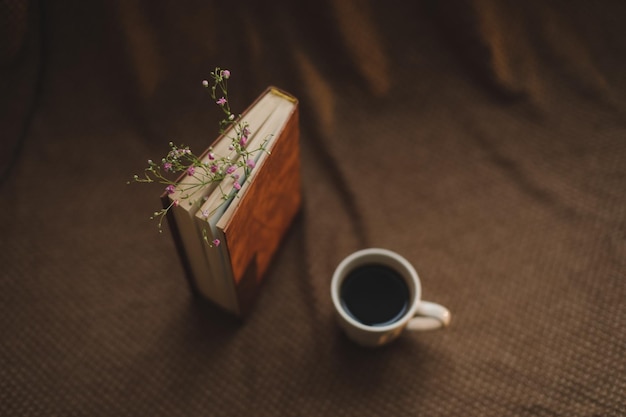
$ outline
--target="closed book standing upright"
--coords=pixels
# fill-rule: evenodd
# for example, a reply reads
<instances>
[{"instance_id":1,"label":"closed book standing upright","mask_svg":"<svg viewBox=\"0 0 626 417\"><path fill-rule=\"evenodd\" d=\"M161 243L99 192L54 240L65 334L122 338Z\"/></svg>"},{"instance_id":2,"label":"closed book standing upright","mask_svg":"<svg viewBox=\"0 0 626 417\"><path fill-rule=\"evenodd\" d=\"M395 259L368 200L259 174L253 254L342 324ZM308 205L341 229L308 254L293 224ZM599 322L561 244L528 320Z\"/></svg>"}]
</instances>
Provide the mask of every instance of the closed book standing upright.
<instances>
[{"instance_id":1,"label":"closed book standing upright","mask_svg":"<svg viewBox=\"0 0 626 417\"><path fill-rule=\"evenodd\" d=\"M225 201L222 193L216 193L214 189L198 190L190 202L178 205L167 213L168 223L187 276L193 291L224 309L237 315L245 315L253 304L268 268L285 234L301 205L300 159L299 152L299 112L297 99L285 92L274 87L268 87L242 115L242 120L246 120L252 133L248 146L252 148L262 143L264 151L258 152L251 163L254 167L245 175L224 179L231 182L223 188L232 187L237 180L238 191ZM229 139L226 131L203 154L203 158L215 149L222 148ZM178 194L162 195L163 207L169 207ZM194 181L180 176L178 183ZM213 240L219 241L219 245L210 245Z\"/></svg>"}]
</instances>

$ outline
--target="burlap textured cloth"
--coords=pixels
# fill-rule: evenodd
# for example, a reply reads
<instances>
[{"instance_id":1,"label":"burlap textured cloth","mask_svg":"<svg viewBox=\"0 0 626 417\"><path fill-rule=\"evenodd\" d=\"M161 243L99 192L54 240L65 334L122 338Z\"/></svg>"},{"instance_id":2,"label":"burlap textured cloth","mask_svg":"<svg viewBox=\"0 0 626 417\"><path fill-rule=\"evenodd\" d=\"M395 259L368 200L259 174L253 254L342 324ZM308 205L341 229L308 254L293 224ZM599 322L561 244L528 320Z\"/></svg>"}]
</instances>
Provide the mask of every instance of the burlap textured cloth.
<instances>
[{"instance_id":1,"label":"burlap textured cloth","mask_svg":"<svg viewBox=\"0 0 626 417\"><path fill-rule=\"evenodd\" d=\"M336 1L310 2L52 2L1 0L0 121L2 175L0 218L0 415L5 416L328 416L626 416L626 76L625 2L523 2L490 0L399 2ZM216 65L232 70L231 102L242 109L268 85L277 85L300 98L304 206L275 259L253 311L244 322L235 319L191 297L171 239L148 220L161 189L125 184L151 158L161 157L171 140L201 150L215 137L217 113L200 83ZM423 298L447 305L454 315L450 329L404 336L384 349L361 349L346 339L334 323L328 287L334 266L350 252L370 245L395 250L412 262L423 280Z\"/></svg>"}]
</instances>

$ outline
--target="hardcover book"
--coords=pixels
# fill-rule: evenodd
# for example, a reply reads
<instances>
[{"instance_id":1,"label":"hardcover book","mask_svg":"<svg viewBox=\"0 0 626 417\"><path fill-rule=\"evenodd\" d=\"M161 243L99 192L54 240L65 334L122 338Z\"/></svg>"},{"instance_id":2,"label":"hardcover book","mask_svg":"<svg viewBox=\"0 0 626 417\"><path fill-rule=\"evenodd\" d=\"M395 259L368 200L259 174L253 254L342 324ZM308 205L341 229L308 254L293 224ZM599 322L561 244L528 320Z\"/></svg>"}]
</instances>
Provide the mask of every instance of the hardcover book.
<instances>
[{"instance_id":1,"label":"hardcover book","mask_svg":"<svg viewBox=\"0 0 626 417\"><path fill-rule=\"evenodd\" d=\"M163 208L170 207L166 217L192 291L230 312L240 316L245 315L253 304L265 274L284 235L301 205L299 142L299 111L297 98L275 87L268 87L242 114L241 122L250 128L247 149L261 149L248 164L253 167L249 171L240 167L218 184L205 184L196 176L183 175L179 178L174 192L162 194ZM229 155L232 132L226 130L201 156L202 161L208 163L215 154ZM223 190L234 190L228 194ZM189 190L194 190L191 198Z\"/></svg>"}]
</instances>

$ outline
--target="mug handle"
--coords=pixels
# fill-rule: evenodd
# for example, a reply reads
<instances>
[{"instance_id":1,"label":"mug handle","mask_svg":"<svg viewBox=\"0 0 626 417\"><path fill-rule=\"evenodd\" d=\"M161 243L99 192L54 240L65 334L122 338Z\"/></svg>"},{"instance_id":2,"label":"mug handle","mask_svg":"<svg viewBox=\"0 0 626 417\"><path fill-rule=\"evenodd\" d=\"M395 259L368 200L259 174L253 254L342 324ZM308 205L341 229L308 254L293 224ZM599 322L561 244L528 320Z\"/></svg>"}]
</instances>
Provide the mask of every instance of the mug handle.
<instances>
[{"instance_id":1,"label":"mug handle","mask_svg":"<svg viewBox=\"0 0 626 417\"><path fill-rule=\"evenodd\" d=\"M406 328L409 330L416 331L433 330L446 327L450 324L451 319L451 315L448 309L441 305L431 302L425 301L421 301L416 311L415 317L409 321Z\"/></svg>"}]
</instances>

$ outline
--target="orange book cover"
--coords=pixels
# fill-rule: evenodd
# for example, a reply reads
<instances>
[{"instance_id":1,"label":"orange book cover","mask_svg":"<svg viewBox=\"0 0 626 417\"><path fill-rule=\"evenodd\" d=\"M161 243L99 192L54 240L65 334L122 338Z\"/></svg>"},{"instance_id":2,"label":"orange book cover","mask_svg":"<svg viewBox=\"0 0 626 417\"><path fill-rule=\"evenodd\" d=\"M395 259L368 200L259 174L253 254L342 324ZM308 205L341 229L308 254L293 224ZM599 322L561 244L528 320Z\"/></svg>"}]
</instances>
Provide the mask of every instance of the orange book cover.
<instances>
[{"instance_id":1,"label":"orange book cover","mask_svg":"<svg viewBox=\"0 0 626 417\"><path fill-rule=\"evenodd\" d=\"M237 204L227 222L221 222L216 226L223 230L224 240L232 269L238 301L244 310L253 298L287 229L301 206L301 189L299 143L299 108L295 106L288 120L269 149L270 153L261 166L257 166L258 171L244 197L232 204Z\"/></svg>"}]
</instances>

